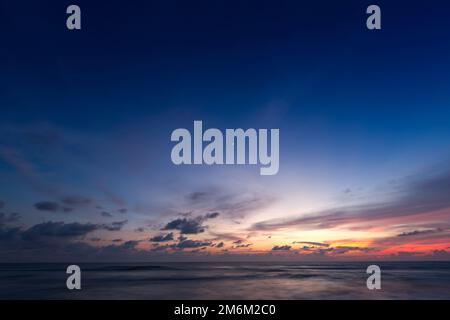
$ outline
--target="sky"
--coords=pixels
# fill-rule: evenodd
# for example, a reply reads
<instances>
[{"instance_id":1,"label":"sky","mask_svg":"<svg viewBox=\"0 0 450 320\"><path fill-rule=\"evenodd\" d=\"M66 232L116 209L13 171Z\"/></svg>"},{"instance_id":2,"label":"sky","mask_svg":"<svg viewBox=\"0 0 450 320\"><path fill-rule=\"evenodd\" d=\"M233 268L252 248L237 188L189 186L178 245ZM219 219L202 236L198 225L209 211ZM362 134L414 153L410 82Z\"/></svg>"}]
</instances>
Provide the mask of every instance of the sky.
<instances>
[{"instance_id":1,"label":"sky","mask_svg":"<svg viewBox=\"0 0 450 320\"><path fill-rule=\"evenodd\" d=\"M0 1L0 261L89 261L306 260L450 260L450 56L448 3L439 0L425 6L411 1L377 1L382 13L382 30L369 31L366 27L368 1L170 1L77 1L82 15L82 30L72 31L65 27L67 1ZM170 141L171 132L179 127L193 131L194 120L202 120L204 128L280 129L280 170L275 176L261 176L257 165L173 165L170 156L174 143Z\"/></svg>"}]
</instances>

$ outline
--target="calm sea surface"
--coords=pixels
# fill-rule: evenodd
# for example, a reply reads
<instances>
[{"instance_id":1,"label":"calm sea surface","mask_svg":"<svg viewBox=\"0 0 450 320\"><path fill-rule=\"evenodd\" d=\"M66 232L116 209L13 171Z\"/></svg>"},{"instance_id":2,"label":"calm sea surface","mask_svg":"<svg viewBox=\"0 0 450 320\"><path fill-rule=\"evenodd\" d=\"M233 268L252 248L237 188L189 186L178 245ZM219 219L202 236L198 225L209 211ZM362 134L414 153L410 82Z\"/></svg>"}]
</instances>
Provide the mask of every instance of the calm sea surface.
<instances>
[{"instance_id":1,"label":"calm sea surface","mask_svg":"<svg viewBox=\"0 0 450 320\"><path fill-rule=\"evenodd\" d=\"M148 263L126 264L79 264L82 270L82 290L70 291L66 289L66 268L68 264L0 264L0 299L450 299L450 262L377 262L382 271L382 290L367 290L366 283L367 275L365 271L369 263L263 263L259 262L249 263L237 262L235 263Z\"/></svg>"}]
</instances>

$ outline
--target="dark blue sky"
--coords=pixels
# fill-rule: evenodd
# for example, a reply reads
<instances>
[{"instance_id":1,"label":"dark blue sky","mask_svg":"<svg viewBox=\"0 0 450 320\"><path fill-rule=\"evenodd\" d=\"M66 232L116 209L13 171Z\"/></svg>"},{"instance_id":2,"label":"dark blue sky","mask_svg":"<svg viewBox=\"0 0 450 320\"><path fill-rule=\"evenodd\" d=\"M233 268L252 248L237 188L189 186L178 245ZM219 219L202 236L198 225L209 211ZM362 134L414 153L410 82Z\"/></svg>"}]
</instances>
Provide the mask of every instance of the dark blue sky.
<instances>
[{"instance_id":1,"label":"dark blue sky","mask_svg":"<svg viewBox=\"0 0 450 320\"><path fill-rule=\"evenodd\" d=\"M274 212L263 211L261 218L316 210L351 202L379 199L390 199L392 193L386 190L386 184L448 163L450 134L450 26L448 2L376 1L382 11L382 30L370 31L366 28L366 8L373 1L75 1L82 9L82 31L70 31L65 28L66 8L73 1L0 1L0 152L0 199L22 214L25 226L55 217L31 208L38 201L59 201L67 195L86 196L99 206L128 207L130 229L184 210L183 194L216 185L225 190L242 190L242 194L268 193L280 199ZM170 160L170 133L177 128L192 128L193 120L203 120L205 127L228 128L280 128L280 173L263 180L254 168L174 167ZM101 216L92 208L58 218L64 221L101 221ZM362 192L350 200L342 200L341 193L348 188ZM254 216L246 224L257 222Z\"/></svg>"},{"instance_id":2,"label":"dark blue sky","mask_svg":"<svg viewBox=\"0 0 450 320\"><path fill-rule=\"evenodd\" d=\"M5 107L3 121L54 120L70 126L94 129L156 113L163 113L179 105L185 106L187 115L196 115L240 122L242 117L253 120L263 104L275 100L296 105L289 110L289 120L318 116L338 121L354 121L389 130L407 127L439 115L448 114L445 102L446 83L449 79L449 31L444 1L434 1L426 6L416 5L409 1L391 2L378 2L382 8L383 30L370 33L365 27L365 1L347 1L343 4L324 1L138 1L128 4L121 1L79 1L83 15L83 31L71 32L65 29L65 7L70 2L52 1L31 2L25 5L3 0L1 15L2 45L2 103ZM413 123L400 121L406 117L412 117ZM89 110L91 121L86 121L85 110Z\"/></svg>"}]
</instances>

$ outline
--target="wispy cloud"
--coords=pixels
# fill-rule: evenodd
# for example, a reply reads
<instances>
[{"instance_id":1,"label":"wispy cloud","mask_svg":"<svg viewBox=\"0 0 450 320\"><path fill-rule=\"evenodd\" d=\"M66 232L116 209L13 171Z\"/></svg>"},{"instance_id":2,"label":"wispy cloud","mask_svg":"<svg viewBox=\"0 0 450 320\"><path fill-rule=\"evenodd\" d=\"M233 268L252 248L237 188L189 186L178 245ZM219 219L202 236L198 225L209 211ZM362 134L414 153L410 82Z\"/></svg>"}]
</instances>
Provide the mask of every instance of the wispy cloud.
<instances>
[{"instance_id":1,"label":"wispy cloud","mask_svg":"<svg viewBox=\"0 0 450 320\"><path fill-rule=\"evenodd\" d=\"M284 245L280 246L276 245L278 246L274 246L272 249L272 251L287 251L291 250L292 247L288 245Z\"/></svg>"},{"instance_id":2,"label":"wispy cloud","mask_svg":"<svg viewBox=\"0 0 450 320\"><path fill-rule=\"evenodd\" d=\"M400 189L394 193L398 196L394 199L386 202L337 208L333 208L308 214L304 214L296 218L280 218L262 221L254 224L250 227L250 231L271 231L292 228L307 230L334 228L353 224L373 222L389 218L396 218L432 212L450 207L450 171L444 171L428 176L421 175L408 178Z\"/></svg>"},{"instance_id":3,"label":"wispy cloud","mask_svg":"<svg viewBox=\"0 0 450 320\"><path fill-rule=\"evenodd\" d=\"M203 224L206 220L215 218L219 216L219 212L211 212L213 213L208 213L203 216L199 216L194 218L179 218L171 221L166 224L161 230L179 230L183 234L196 234L204 232L206 227Z\"/></svg>"},{"instance_id":4,"label":"wispy cloud","mask_svg":"<svg viewBox=\"0 0 450 320\"><path fill-rule=\"evenodd\" d=\"M172 231L171 233L167 233L169 234L155 236L149 239L151 240L148 241L157 242L165 242L170 241L174 239Z\"/></svg>"}]
</instances>

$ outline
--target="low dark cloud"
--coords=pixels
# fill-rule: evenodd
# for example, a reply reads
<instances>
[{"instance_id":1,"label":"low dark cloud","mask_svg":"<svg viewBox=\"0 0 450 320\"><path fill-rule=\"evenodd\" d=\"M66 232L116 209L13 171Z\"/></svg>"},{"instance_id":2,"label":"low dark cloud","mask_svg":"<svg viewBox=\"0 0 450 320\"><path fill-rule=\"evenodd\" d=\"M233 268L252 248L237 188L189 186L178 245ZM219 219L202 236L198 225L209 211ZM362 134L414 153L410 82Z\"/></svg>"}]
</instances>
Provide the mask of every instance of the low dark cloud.
<instances>
[{"instance_id":1,"label":"low dark cloud","mask_svg":"<svg viewBox=\"0 0 450 320\"><path fill-rule=\"evenodd\" d=\"M23 238L28 239L34 239L42 237L74 237L83 236L91 232L99 229L99 225L87 223L85 224L74 222L75 223L54 222L50 221L34 225L22 233Z\"/></svg>"},{"instance_id":2,"label":"low dark cloud","mask_svg":"<svg viewBox=\"0 0 450 320\"><path fill-rule=\"evenodd\" d=\"M416 230L402 233L397 235L397 236L402 237L410 237L414 236L425 235L440 232L443 230L439 228L438 229L422 230Z\"/></svg>"},{"instance_id":3,"label":"low dark cloud","mask_svg":"<svg viewBox=\"0 0 450 320\"><path fill-rule=\"evenodd\" d=\"M326 243L315 242L305 241L294 241L293 244L305 244L311 246L325 247L329 247L330 245Z\"/></svg>"},{"instance_id":4,"label":"low dark cloud","mask_svg":"<svg viewBox=\"0 0 450 320\"><path fill-rule=\"evenodd\" d=\"M210 213L207 213L204 217L204 219L211 219L215 218L219 216L219 212L214 212Z\"/></svg>"},{"instance_id":5,"label":"low dark cloud","mask_svg":"<svg viewBox=\"0 0 450 320\"><path fill-rule=\"evenodd\" d=\"M103 193L110 202L116 206L121 207L125 206L126 205L126 201L118 195L116 194L107 187L102 185L100 185L99 188L102 193L103 191Z\"/></svg>"},{"instance_id":6,"label":"low dark cloud","mask_svg":"<svg viewBox=\"0 0 450 320\"><path fill-rule=\"evenodd\" d=\"M287 251L291 250L292 247L288 245L284 245L280 246L274 246L272 249L272 251Z\"/></svg>"},{"instance_id":7,"label":"low dark cloud","mask_svg":"<svg viewBox=\"0 0 450 320\"><path fill-rule=\"evenodd\" d=\"M128 213L127 212L128 210L126 208L122 208L117 211L122 214Z\"/></svg>"},{"instance_id":8,"label":"low dark cloud","mask_svg":"<svg viewBox=\"0 0 450 320\"><path fill-rule=\"evenodd\" d=\"M115 239L114 239L111 241L116 243L119 242L123 242L123 239L119 238Z\"/></svg>"},{"instance_id":9,"label":"low dark cloud","mask_svg":"<svg viewBox=\"0 0 450 320\"><path fill-rule=\"evenodd\" d=\"M34 206L37 210L44 211L49 211L54 212L59 211L61 207L60 206L58 203L49 201L42 201L34 204Z\"/></svg>"},{"instance_id":10,"label":"low dark cloud","mask_svg":"<svg viewBox=\"0 0 450 320\"><path fill-rule=\"evenodd\" d=\"M137 247L141 240L133 240L120 242L102 241L109 244L102 246L97 243L87 243L83 241L102 242L101 238L96 237L84 238L91 232L104 229L102 225L66 224L59 222L52 222L46 226L37 225L24 230L18 227L12 228L5 226L0 226L0 260L10 262L40 262L101 261L156 261L160 259L167 259L171 261L187 261L201 257L195 254L197 250L205 251L204 249L210 247L223 248L223 243L214 244L208 240L195 240L185 239L174 244L168 244L154 243L152 249L147 250ZM239 261L243 259L268 260L279 261L279 256L274 252L285 252L284 257L291 259L309 261L327 261L331 259L347 259L344 253L349 251L368 252L374 249L348 246L334 247L317 247L307 251L287 249L291 246L275 246L271 256L270 253L246 255L231 253L224 249L216 255L210 255L206 251L204 257L210 261L216 259L230 261ZM403 252L387 257L391 260L450 260L450 252L446 250L429 251L425 255L412 252ZM33 233L34 237L26 237L27 233ZM22 253L18 257L17 252Z\"/></svg>"},{"instance_id":11,"label":"low dark cloud","mask_svg":"<svg viewBox=\"0 0 450 320\"><path fill-rule=\"evenodd\" d=\"M92 201L92 199L84 197L78 196L65 196L67 197L63 197L61 201L65 204L68 205L73 206L86 205L91 203Z\"/></svg>"},{"instance_id":12,"label":"low dark cloud","mask_svg":"<svg viewBox=\"0 0 450 320\"><path fill-rule=\"evenodd\" d=\"M239 244L234 246L234 248L246 248L251 246L253 244L247 243L249 244Z\"/></svg>"},{"instance_id":13,"label":"low dark cloud","mask_svg":"<svg viewBox=\"0 0 450 320\"><path fill-rule=\"evenodd\" d=\"M105 211L104 211L100 213L102 214L101 215L104 217L108 217L109 218L114 216L110 213Z\"/></svg>"},{"instance_id":14,"label":"low dark cloud","mask_svg":"<svg viewBox=\"0 0 450 320\"><path fill-rule=\"evenodd\" d=\"M27 180L31 187L39 192L53 195L57 193L55 189L48 185L40 176L39 172L37 172L35 166L26 159L20 151L16 150L16 147L0 145L0 159L13 166L22 177Z\"/></svg>"},{"instance_id":15,"label":"low dark cloud","mask_svg":"<svg viewBox=\"0 0 450 320\"><path fill-rule=\"evenodd\" d=\"M93 246L83 241L99 242L103 240L98 237L94 237L86 238L89 234L96 231L105 229L104 225L98 224L74 222L70 223L49 221L34 225L25 230L19 227L10 228L4 225L0 225L0 258L16 260L18 256L16 252L20 252L19 259L38 261L43 261L63 259L72 261L73 257L84 257L89 256L94 259L100 255L117 256L131 254L134 250L134 243L124 243L119 246L116 245L103 247Z\"/></svg>"},{"instance_id":16,"label":"low dark cloud","mask_svg":"<svg viewBox=\"0 0 450 320\"><path fill-rule=\"evenodd\" d=\"M4 227L1 223L0 225L0 240L3 241L11 241L15 239L19 236L21 231L19 227Z\"/></svg>"},{"instance_id":17,"label":"low dark cloud","mask_svg":"<svg viewBox=\"0 0 450 320\"><path fill-rule=\"evenodd\" d=\"M186 234L196 234L204 232L205 228L202 225L202 221L194 219L180 218L178 218L166 224L166 226L161 230L179 230L181 233Z\"/></svg>"},{"instance_id":18,"label":"low dark cloud","mask_svg":"<svg viewBox=\"0 0 450 320\"><path fill-rule=\"evenodd\" d=\"M176 247L181 249L192 248L207 247L212 245L212 243L207 241L198 241L187 239L188 240L180 241L177 245L176 243Z\"/></svg>"},{"instance_id":19,"label":"low dark cloud","mask_svg":"<svg viewBox=\"0 0 450 320\"><path fill-rule=\"evenodd\" d=\"M0 226L3 225L11 223L14 223L20 220L21 219L21 215L18 213L12 213L8 214L1 212L0 213Z\"/></svg>"},{"instance_id":20,"label":"low dark cloud","mask_svg":"<svg viewBox=\"0 0 450 320\"><path fill-rule=\"evenodd\" d=\"M374 248L369 247L365 247L347 246L336 246L338 247L329 248L331 253L340 255L345 254L349 252L355 251L362 252L369 252L374 250Z\"/></svg>"},{"instance_id":21,"label":"low dark cloud","mask_svg":"<svg viewBox=\"0 0 450 320\"><path fill-rule=\"evenodd\" d=\"M122 229L124 225L128 223L128 220L124 220L122 221L116 221L108 224L104 224L103 223L102 228L107 230L110 231L118 231Z\"/></svg>"},{"instance_id":22,"label":"low dark cloud","mask_svg":"<svg viewBox=\"0 0 450 320\"><path fill-rule=\"evenodd\" d=\"M165 235L161 235L155 236L151 238L150 237L150 241L155 242L163 242L170 241L174 239L173 234L172 232Z\"/></svg>"},{"instance_id":23,"label":"low dark cloud","mask_svg":"<svg viewBox=\"0 0 450 320\"><path fill-rule=\"evenodd\" d=\"M5 202L0 200L0 209L4 208L5 204Z\"/></svg>"},{"instance_id":24,"label":"low dark cloud","mask_svg":"<svg viewBox=\"0 0 450 320\"><path fill-rule=\"evenodd\" d=\"M378 238L372 241L371 245L376 247L387 248L394 247L416 241L419 241L433 243L443 243L447 242L450 237L450 231L449 224L442 223L442 228L438 227L418 230L406 231L390 237Z\"/></svg>"},{"instance_id":25,"label":"low dark cloud","mask_svg":"<svg viewBox=\"0 0 450 320\"><path fill-rule=\"evenodd\" d=\"M211 212L213 213L208 213L203 216L199 216L194 218L178 218L167 223L161 230L179 230L183 234L196 234L204 232L207 227L202 224L209 219L213 219L219 216L219 212Z\"/></svg>"},{"instance_id":26,"label":"low dark cloud","mask_svg":"<svg viewBox=\"0 0 450 320\"><path fill-rule=\"evenodd\" d=\"M43 237L58 238L70 238L81 237L86 235L94 231L99 230L105 229L111 231L116 231L121 229L127 222L126 220L111 223L107 225L103 224L103 225L88 223L81 223L75 222L71 223L57 222L50 221L37 224L21 232L22 238L27 240L38 239Z\"/></svg>"},{"instance_id":27,"label":"low dark cloud","mask_svg":"<svg viewBox=\"0 0 450 320\"><path fill-rule=\"evenodd\" d=\"M188 239L185 237L181 238L180 237L178 242L173 244L164 244L154 243L153 246L152 251L165 251L169 249L171 249L177 251L182 251L185 249L193 249L200 248L213 247L216 245L209 241L200 241L196 240ZM223 244L219 247L223 246ZM161 242L163 241L158 241ZM191 252L193 251L188 251Z\"/></svg>"}]
</instances>

